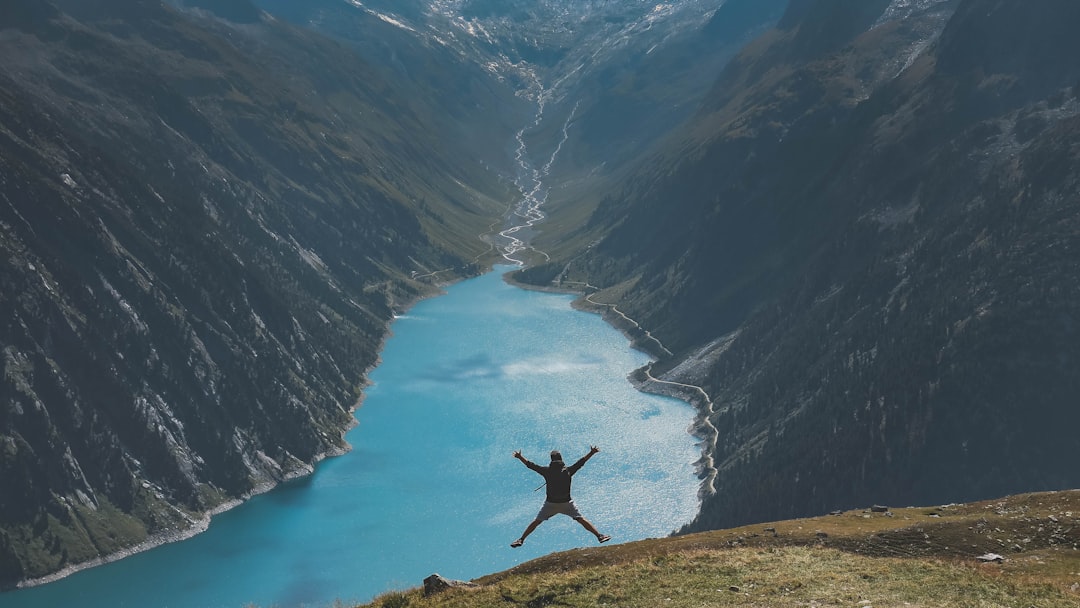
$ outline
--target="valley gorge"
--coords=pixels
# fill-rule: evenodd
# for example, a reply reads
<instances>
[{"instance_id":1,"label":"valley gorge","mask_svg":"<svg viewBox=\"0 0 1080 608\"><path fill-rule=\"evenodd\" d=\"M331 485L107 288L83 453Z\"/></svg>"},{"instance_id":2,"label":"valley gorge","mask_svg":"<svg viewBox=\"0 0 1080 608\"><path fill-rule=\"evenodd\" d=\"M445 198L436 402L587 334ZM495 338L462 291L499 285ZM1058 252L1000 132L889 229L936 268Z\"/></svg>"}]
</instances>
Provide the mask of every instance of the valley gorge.
<instances>
[{"instance_id":1,"label":"valley gorge","mask_svg":"<svg viewBox=\"0 0 1080 608\"><path fill-rule=\"evenodd\" d=\"M698 406L703 502L689 532L879 504L932 504L1076 486L1080 261L1080 64L1075 63L1080 7L1069 0L818 0L705 2L329 1L0 0L0 349L0 589L204 528L209 515L339 454L392 317L448 282L478 274L504 255L525 265L513 278L523 284L583 292L579 305L600 313L657 360L632 376L639 388L680 397Z\"/></svg>"}]
</instances>

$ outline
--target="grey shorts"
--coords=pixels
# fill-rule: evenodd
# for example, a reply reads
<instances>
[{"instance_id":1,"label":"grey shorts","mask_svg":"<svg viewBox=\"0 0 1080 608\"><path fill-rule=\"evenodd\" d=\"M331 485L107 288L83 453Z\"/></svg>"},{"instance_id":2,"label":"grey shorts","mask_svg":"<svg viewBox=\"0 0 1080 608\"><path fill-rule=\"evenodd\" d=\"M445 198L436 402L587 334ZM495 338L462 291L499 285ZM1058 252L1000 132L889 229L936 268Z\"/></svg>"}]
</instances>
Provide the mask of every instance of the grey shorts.
<instances>
[{"instance_id":1,"label":"grey shorts","mask_svg":"<svg viewBox=\"0 0 1080 608\"><path fill-rule=\"evenodd\" d=\"M536 517L536 520L543 521L548 519L557 514L564 514L576 519L582 519L583 517L572 500L564 503L549 502L545 502Z\"/></svg>"}]
</instances>

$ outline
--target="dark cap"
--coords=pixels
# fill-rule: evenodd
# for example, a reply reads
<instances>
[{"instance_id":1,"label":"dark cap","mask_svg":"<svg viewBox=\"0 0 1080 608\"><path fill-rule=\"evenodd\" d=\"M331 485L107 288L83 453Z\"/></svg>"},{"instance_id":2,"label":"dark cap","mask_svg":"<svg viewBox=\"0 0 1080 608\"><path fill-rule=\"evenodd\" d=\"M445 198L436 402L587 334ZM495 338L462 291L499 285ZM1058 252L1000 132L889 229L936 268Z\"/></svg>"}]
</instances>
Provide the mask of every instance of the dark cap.
<instances>
[{"instance_id":1,"label":"dark cap","mask_svg":"<svg viewBox=\"0 0 1080 608\"><path fill-rule=\"evenodd\" d=\"M559 461L557 462L562 462L563 460L561 453L557 450L552 450L550 454L551 461L554 462Z\"/></svg>"}]
</instances>

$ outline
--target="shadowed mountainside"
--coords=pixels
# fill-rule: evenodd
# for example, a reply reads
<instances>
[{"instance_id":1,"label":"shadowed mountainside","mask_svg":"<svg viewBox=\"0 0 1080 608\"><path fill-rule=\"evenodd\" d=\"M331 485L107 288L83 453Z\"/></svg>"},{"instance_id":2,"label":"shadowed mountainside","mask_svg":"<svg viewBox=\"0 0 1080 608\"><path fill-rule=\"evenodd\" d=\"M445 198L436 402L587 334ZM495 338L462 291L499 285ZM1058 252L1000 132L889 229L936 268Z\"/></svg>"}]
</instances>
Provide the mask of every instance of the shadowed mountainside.
<instances>
[{"instance_id":1,"label":"shadowed mountainside","mask_svg":"<svg viewBox=\"0 0 1080 608\"><path fill-rule=\"evenodd\" d=\"M145 542L182 535L203 525L206 512L309 469L314 461L346 448L342 438L393 313L435 287L409 277L448 267L469 274L489 247L476 237L505 209L504 191L445 131L454 127L431 101L413 99L347 47L266 17L246 2L215 6L219 14L184 11L142 0L98 0L50 4L28 0L6 0L0 7L0 85L0 330L4 369L0 397L0 586L45 575Z\"/></svg>"},{"instance_id":2,"label":"shadowed mountainside","mask_svg":"<svg viewBox=\"0 0 1080 608\"><path fill-rule=\"evenodd\" d=\"M876 501L917 504L1077 486L1079 380L1074 368L1080 354L1077 329L1080 163L1080 69L1073 27L1080 22L1080 5L1066 1L970 0L901 6L897 3L811 0L794 3L775 29L754 40L728 65L699 114L652 152L623 187L609 194L590 222L608 235L580 255L519 273L522 280L599 286L591 301L611 304L649 330L667 350L637 334L642 345L662 358L651 372L666 380L701 386L712 400L685 391L703 407L702 433L717 440L710 454L716 474L692 531L815 513ZM640 377L647 389L679 393L681 388Z\"/></svg>"},{"instance_id":3,"label":"shadowed mountainside","mask_svg":"<svg viewBox=\"0 0 1080 608\"><path fill-rule=\"evenodd\" d=\"M284 0L258 0L258 5L277 17L320 33L353 48L385 79L394 83L400 95L398 102L423 107L440 118L430 126L440 128L438 135L443 144L469 151L474 163L487 165L504 174L509 174L515 169L505 149L512 140L513 132L529 119L532 109L529 104L515 95L518 84L494 77L479 59L431 37L436 32L416 31L409 25L387 22L377 13L368 12L381 3L354 4L337 0L310 0L303 2ZM386 8L413 19L422 20L425 9L416 3L393 1Z\"/></svg>"}]
</instances>

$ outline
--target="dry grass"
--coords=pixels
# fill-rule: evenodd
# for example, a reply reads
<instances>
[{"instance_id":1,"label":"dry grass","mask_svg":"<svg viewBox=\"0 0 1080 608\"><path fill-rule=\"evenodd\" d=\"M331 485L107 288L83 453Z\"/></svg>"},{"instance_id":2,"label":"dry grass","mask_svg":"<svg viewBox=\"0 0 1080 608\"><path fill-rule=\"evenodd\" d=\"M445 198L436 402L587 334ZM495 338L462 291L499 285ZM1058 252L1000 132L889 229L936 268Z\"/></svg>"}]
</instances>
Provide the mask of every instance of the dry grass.
<instances>
[{"instance_id":1,"label":"dry grass","mask_svg":"<svg viewBox=\"0 0 1080 608\"><path fill-rule=\"evenodd\" d=\"M594 606L696 608L701 606L822 607L996 607L1077 608L1080 598L1080 491L1021 495L1000 500L930 508L893 509L887 513L860 511L691 535L564 552L533 560L510 570L477 579L477 588L457 589L425 599L419 589L377 598L370 606L404 607L493 607ZM1003 555L1006 561L982 563L976 557L991 552Z\"/></svg>"}]
</instances>

